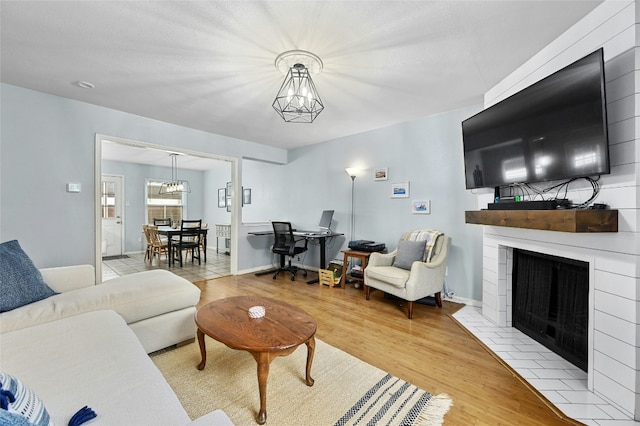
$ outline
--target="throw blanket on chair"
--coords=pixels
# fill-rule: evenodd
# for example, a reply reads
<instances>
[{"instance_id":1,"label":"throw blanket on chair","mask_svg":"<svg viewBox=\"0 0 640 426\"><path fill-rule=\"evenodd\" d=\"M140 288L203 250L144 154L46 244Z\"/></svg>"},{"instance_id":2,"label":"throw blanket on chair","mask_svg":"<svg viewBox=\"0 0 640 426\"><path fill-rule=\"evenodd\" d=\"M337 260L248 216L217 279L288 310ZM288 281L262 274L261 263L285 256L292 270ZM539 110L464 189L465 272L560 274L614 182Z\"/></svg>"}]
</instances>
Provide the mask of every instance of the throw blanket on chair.
<instances>
[{"instance_id":1,"label":"throw blanket on chair","mask_svg":"<svg viewBox=\"0 0 640 426\"><path fill-rule=\"evenodd\" d=\"M425 251L424 262L430 262L432 257L433 251L439 236L443 235L443 233L439 231L429 230L418 230L410 233L408 237L408 241L425 241Z\"/></svg>"}]
</instances>

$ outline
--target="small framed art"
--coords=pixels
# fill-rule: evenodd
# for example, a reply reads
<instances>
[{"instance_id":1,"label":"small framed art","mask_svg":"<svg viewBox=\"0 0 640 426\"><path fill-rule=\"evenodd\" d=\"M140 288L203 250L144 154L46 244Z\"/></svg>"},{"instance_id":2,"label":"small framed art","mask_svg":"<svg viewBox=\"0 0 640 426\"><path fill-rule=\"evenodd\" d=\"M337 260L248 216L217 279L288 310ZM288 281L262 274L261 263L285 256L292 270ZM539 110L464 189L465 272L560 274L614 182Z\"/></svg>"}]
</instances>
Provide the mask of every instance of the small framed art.
<instances>
[{"instance_id":1,"label":"small framed art","mask_svg":"<svg viewBox=\"0 0 640 426\"><path fill-rule=\"evenodd\" d=\"M218 207L221 208L225 208L226 206L226 189L224 188L219 188L218 191Z\"/></svg>"},{"instance_id":2,"label":"small framed art","mask_svg":"<svg viewBox=\"0 0 640 426\"><path fill-rule=\"evenodd\" d=\"M374 181L383 181L388 180L388 168L375 168L374 171Z\"/></svg>"},{"instance_id":3,"label":"small framed art","mask_svg":"<svg viewBox=\"0 0 640 426\"><path fill-rule=\"evenodd\" d=\"M430 200L412 200L412 213L415 214L430 214Z\"/></svg>"},{"instance_id":4,"label":"small framed art","mask_svg":"<svg viewBox=\"0 0 640 426\"><path fill-rule=\"evenodd\" d=\"M409 182L399 182L397 183L393 183L391 186L391 198L408 198L409 196Z\"/></svg>"},{"instance_id":5,"label":"small framed art","mask_svg":"<svg viewBox=\"0 0 640 426\"><path fill-rule=\"evenodd\" d=\"M243 191L243 205L246 205L251 204L251 189L249 188L244 188Z\"/></svg>"}]
</instances>

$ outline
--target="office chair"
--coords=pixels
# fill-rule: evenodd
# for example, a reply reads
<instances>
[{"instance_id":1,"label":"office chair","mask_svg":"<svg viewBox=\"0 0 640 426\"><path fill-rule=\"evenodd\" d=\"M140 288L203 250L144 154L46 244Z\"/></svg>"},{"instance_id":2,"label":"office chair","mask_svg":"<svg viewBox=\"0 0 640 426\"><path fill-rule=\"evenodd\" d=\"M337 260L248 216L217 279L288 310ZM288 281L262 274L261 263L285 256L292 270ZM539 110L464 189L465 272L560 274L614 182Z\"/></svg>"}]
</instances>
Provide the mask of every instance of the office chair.
<instances>
[{"instance_id":1,"label":"office chair","mask_svg":"<svg viewBox=\"0 0 640 426\"><path fill-rule=\"evenodd\" d=\"M295 266L292 266L292 259L295 255L308 251L307 243L309 242L304 238L296 240L293 234L293 230L290 222L272 222L274 233L274 243L272 247L272 252L276 254L280 255L280 266L275 272L272 278L275 280L281 271L286 271L290 272L292 281L294 281L299 268ZM297 245L297 241L304 241L304 246ZM285 256L289 257L288 265L285 265ZM307 276L307 271L302 269L304 278Z\"/></svg>"}]
</instances>

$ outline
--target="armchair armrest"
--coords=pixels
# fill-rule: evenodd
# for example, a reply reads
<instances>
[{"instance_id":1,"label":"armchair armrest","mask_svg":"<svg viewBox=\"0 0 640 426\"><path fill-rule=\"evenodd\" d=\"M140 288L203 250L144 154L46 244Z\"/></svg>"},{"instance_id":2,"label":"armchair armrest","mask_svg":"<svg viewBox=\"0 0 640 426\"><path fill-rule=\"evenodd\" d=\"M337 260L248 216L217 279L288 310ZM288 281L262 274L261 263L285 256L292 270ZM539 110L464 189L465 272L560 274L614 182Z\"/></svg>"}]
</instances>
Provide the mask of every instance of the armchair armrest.
<instances>
[{"instance_id":1,"label":"armchair armrest","mask_svg":"<svg viewBox=\"0 0 640 426\"><path fill-rule=\"evenodd\" d=\"M446 258L442 258L436 262L423 262L417 261L412 264L409 280L407 281L406 286L410 298L415 297L413 300L442 291L445 279L446 267Z\"/></svg>"},{"instance_id":2,"label":"armchair armrest","mask_svg":"<svg viewBox=\"0 0 640 426\"><path fill-rule=\"evenodd\" d=\"M65 292L85 287L89 287L95 285L95 269L93 265L76 265L72 266L48 268L39 269L45 282L55 291L59 293Z\"/></svg>"},{"instance_id":3,"label":"armchair armrest","mask_svg":"<svg viewBox=\"0 0 640 426\"><path fill-rule=\"evenodd\" d=\"M392 265L397 254L397 249L389 253L385 253L375 252L371 253L369 258L367 267L372 266L390 266Z\"/></svg>"}]
</instances>

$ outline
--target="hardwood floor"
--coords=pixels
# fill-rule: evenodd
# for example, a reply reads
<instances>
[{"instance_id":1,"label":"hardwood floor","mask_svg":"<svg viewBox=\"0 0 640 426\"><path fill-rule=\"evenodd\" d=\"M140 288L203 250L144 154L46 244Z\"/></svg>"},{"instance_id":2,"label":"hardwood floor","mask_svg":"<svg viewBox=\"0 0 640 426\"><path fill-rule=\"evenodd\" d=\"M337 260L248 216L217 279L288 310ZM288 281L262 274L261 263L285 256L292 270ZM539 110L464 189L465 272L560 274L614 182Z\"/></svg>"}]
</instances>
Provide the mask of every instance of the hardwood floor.
<instances>
[{"instance_id":1,"label":"hardwood floor","mask_svg":"<svg viewBox=\"0 0 640 426\"><path fill-rule=\"evenodd\" d=\"M249 274L238 276L229 276L196 283L202 290L200 305L216 299L240 295L256 295L278 299L301 307L314 317L318 324L316 337L377 367L414 384L434 394L447 393L453 400L453 406L445 418L445 425L548 425L582 424L569 419L563 419L513 373L496 359L451 317L462 305L443 300L443 308L416 304L412 321L406 318L406 306L400 306L401 301L385 299L380 291L372 291L371 300L366 301L362 290L349 285L345 289L306 284L306 280L301 275L293 282L283 274L274 281L270 275L257 276Z\"/></svg>"}]
</instances>

